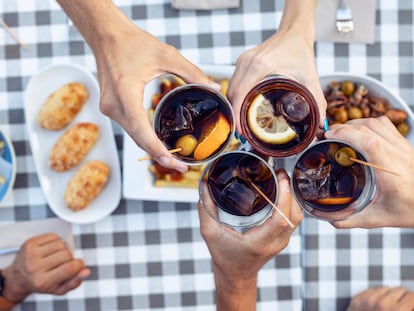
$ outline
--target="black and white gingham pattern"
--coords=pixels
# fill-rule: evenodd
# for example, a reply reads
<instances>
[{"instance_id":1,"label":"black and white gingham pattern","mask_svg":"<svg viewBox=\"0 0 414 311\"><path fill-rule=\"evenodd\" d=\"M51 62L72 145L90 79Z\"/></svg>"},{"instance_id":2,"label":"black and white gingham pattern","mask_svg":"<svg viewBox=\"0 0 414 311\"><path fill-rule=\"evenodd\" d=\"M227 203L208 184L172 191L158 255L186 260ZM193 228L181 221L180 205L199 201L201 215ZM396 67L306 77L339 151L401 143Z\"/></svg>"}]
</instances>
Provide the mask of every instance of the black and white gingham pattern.
<instances>
[{"instance_id":1,"label":"black and white gingham pattern","mask_svg":"<svg viewBox=\"0 0 414 311\"><path fill-rule=\"evenodd\" d=\"M21 305L20 310L197 310L214 310L214 284L209 253L200 235L197 211L194 204L135 201L122 199L114 214L95 224L73 226L76 245L76 255L82 257L92 270L92 275L80 288L62 297L34 295ZM401 284L414 289L414 234L412 230L390 229L362 230L338 230L323 222L307 218L292 238L288 248L266 265L259 273L258 310L345 310L349 297L368 286ZM22 50L6 32L0 30L0 124L10 137L16 150L18 169L14 190L6 207L0 209L0 222L14 222L55 216L47 206L37 178L25 125L23 106L24 90L30 77L42 67L54 62L74 62L96 72L93 55L77 31L67 23L67 18L55 1L2 0L0 4L0 12L5 21L30 48ZM208 12L180 11L172 9L168 0L120 0L114 2L140 26L167 43L174 45L193 62L203 64L234 64L241 52L260 43L273 34L280 20L283 4L281 0L241 1L241 8ZM382 1L377 1L376 43L372 45L323 43L316 43L317 66L320 74L341 71L369 75L381 80L409 104L413 104L414 93L413 26L414 13L412 1ZM122 159L122 131L114 124L118 150Z\"/></svg>"}]
</instances>

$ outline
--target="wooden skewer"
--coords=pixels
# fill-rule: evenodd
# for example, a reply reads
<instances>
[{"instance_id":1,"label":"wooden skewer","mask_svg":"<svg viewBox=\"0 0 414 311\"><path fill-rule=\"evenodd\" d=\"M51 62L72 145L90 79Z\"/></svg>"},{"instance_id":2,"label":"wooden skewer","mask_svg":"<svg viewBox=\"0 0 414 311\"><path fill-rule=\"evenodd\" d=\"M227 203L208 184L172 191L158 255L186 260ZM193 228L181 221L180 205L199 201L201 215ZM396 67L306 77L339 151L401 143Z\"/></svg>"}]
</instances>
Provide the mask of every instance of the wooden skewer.
<instances>
[{"instance_id":1,"label":"wooden skewer","mask_svg":"<svg viewBox=\"0 0 414 311\"><path fill-rule=\"evenodd\" d=\"M374 164L358 159L357 159L353 157L349 157L350 160L356 162L373 168L376 169L392 174L397 176L401 176L401 175L393 171L378 165Z\"/></svg>"},{"instance_id":2,"label":"wooden skewer","mask_svg":"<svg viewBox=\"0 0 414 311\"><path fill-rule=\"evenodd\" d=\"M152 157L150 155L145 156L137 159L139 160L137 161L141 161L150 160ZM174 153L178 152L182 150L181 146L180 148L177 148L169 150L169 153Z\"/></svg>"},{"instance_id":3,"label":"wooden skewer","mask_svg":"<svg viewBox=\"0 0 414 311\"><path fill-rule=\"evenodd\" d=\"M16 40L19 44L19 45L25 49L27 49L27 45L23 42L20 39L12 29L5 23L3 19L0 18L0 25Z\"/></svg>"},{"instance_id":4,"label":"wooden skewer","mask_svg":"<svg viewBox=\"0 0 414 311\"><path fill-rule=\"evenodd\" d=\"M289 225L292 228L294 228L294 226L293 224L279 208L267 197L265 193L264 193L253 183L251 183L251 184L258 193L274 208L284 219Z\"/></svg>"}]
</instances>

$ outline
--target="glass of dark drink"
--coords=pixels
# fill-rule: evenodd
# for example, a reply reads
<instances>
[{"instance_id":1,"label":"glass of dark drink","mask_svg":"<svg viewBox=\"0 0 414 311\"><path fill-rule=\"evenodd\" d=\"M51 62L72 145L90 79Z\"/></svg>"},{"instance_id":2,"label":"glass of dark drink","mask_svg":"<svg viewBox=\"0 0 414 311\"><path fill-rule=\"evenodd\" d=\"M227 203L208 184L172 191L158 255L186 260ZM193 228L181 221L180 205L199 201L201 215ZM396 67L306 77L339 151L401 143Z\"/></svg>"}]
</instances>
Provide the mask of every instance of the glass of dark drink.
<instances>
[{"instance_id":1,"label":"glass of dark drink","mask_svg":"<svg viewBox=\"0 0 414 311\"><path fill-rule=\"evenodd\" d=\"M319 112L316 101L308 89L296 81L282 76L270 76L260 82L252 89L248 93L243 102L240 117L240 122L243 134L252 147L262 154L277 158L281 158L291 156L297 154L302 151L314 140L319 124Z\"/></svg>"},{"instance_id":2,"label":"glass of dark drink","mask_svg":"<svg viewBox=\"0 0 414 311\"><path fill-rule=\"evenodd\" d=\"M367 161L366 157L354 147L346 142L338 140L324 140L314 144L298 156L294 168L291 179L292 185L297 202L308 214L317 218L329 221L335 221L344 220L355 213L360 211L370 203L376 191L374 174L372 168L362 164L357 163L351 160L352 158Z\"/></svg>"},{"instance_id":3,"label":"glass of dark drink","mask_svg":"<svg viewBox=\"0 0 414 311\"><path fill-rule=\"evenodd\" d=\"M206 166L203 171L200 181L199 189L200 197L203 198L203 188L205 192L206 190L217 208L211 209L203 205L208 214L216 220L233 228L241 232L264 222L272 213L273 208L259 192L251 185L253 184L261 190L272 202L276 203L278 195L278 187L276 175L270 165L263 158L253 153L239 150L224 153Z\"/></svg>"},{"instance_id":4,"label":"glass of dark drink","mask_svg":"<svg viewBox=\"0 0 414 311\"><path fill-rule=\"evenodd\" d=\"M156 134L169 150L177 149L180 150L172 154L178 160L188 165L198 165L214 159L227 148L232 141L235 129L234 114L232 107L228 100L222 94L211 87L199 84L188 84L173 89L163 97L157 106L154 115L153 124Z\"/></svg>"}]
</instances>

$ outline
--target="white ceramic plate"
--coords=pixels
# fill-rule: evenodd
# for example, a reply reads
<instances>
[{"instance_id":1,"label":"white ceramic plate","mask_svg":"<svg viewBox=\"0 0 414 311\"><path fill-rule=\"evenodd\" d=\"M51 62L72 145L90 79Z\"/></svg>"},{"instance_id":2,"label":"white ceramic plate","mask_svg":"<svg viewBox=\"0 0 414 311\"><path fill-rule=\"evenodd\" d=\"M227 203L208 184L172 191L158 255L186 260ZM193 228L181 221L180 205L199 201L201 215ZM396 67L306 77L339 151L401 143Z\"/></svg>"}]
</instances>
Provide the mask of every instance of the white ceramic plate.
<instances>
[{"instance_id":1,"label":"white ceramic plate","mask_svg":"<svg viewBox=\"0 0 414 311\"><path fill-rule=\"evenodd\" d=\"M119 203L121 191L121 179L120 166L112 128L110 120L99 112L99 88L95 77L88 71L79 65L71 64L55 64L42 69L29 80L25 95L25 114L30 143L40 183L49 206L57 216L69 222L76 223L89 223L97 221L112 213ZM49 154L56 141L66 130L78 122L91 122L97 124L100 130L100 136L95 146L79 165L67 172L58 173L49 168L48 164ZM89 93L89 97L83 108L71 123L64 129L60 131L51 131L43 129L38 125L37 116L40 109L49 95L61 86L70 82L79 82L85 85ZM104 189L90 205L83 210L75 212L66 207L64 200L64 194L67 183L79 167L88 160L100 160L108 164L111 170L110 179Z\"/></svg>"},{"instance_id":2,"label":"white ceramic plate","mask_svg":"<svg viewBox=\"0 0 414 311\"><path fill-rule=\"evenodd\" d=\"M137 162L138 158L146 155L146 152L139 148L126 132L124 134L124 142L123 165L124 170L123 177L123 193L125 198L143 200L179 202L197 202L199 197L198 194L198 189L186 188L155 187L153 174L149 171L150 161ZM206 74L211 76L218 80L225 79L229 79L233 73L234 67L230 66L201 66L201 68ZM147 84L144 93L144 106L148 109L151 105L151 99L152 95L159 92L160 79L156 79Z\"/></svg>"},{"instance_id":3,"label":"white ceramic plate","mask_svg":"<svg viewBox=\"0 0 414 311\"><path fill-rule=\"evenodd\" d=\"M15 179L16 173L16 163L15 152L13 146L11 142L2 129L0 129L0 142L5 143L3 148L0 147L0 174L1 178L6 182L0 184L0 205L1 207L6 200L13 187Z\"/></svg>"},{"instance_id":4,"label":"white ceramic plate","mask_svg":"<svg viewBox=\"0 0 414 311\"><path fill-rule=\"evenodd\" d=\"M363 83L368 89L371 93L387 99L394 108L402 109L406 111L408 115L408 119L407 121L410 127L410 131L406 138L409 140L412 145L414 145L414 114L410 108L400 97L389 90L386 85L374 78L367 76L362 75L358 75L342 72L336 72L338 73L326 74L320 76L320 81L322 89L326 90L330 82L335 80L337 81L350 80L356 83Z\"/></svg>"}]
</instances>

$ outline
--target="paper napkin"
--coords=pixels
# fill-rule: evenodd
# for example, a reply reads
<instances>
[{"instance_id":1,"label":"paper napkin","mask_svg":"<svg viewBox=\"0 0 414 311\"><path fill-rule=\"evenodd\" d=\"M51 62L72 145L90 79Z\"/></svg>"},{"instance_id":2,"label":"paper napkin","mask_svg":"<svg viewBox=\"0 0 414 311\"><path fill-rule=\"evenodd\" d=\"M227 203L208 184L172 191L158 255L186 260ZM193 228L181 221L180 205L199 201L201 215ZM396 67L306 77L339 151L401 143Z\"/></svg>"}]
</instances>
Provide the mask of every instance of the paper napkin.
<instances>
[{"instance_id":1,"label":"paper napkin","mask_svg":"<svg viewBox=\"0 0 414 311\"><path fill-rule=\"evenodd\" d=\"M316 13L316 22L315 26L316 34L316 41L342 42L349 43L359 43L372 44L375 40L375 23L376 5L375 0L346 0L346 2L352 11L354 26L354 31L347 34L341 34L336 31L336 11L340 0L318 0L318 3Z\"/></svg>"},{"instance_id":2,"label":"paper napkin","mask_svg":"<svg viewBox=\"0 0 414 311\"><path fill-rule=\"evenodd\" d=\"M68 246L70 250L74 251L74 242L71 224L64 221L58 218L50 218L46 219L0 225L1 238L0 241L0 248L20 246L28 239L37 235L53 232L59 235ZM16 254L9 254L7 255L0 256L0 269L1 269L9 265L13 260Z\"/></svg>"}]
</instances>

